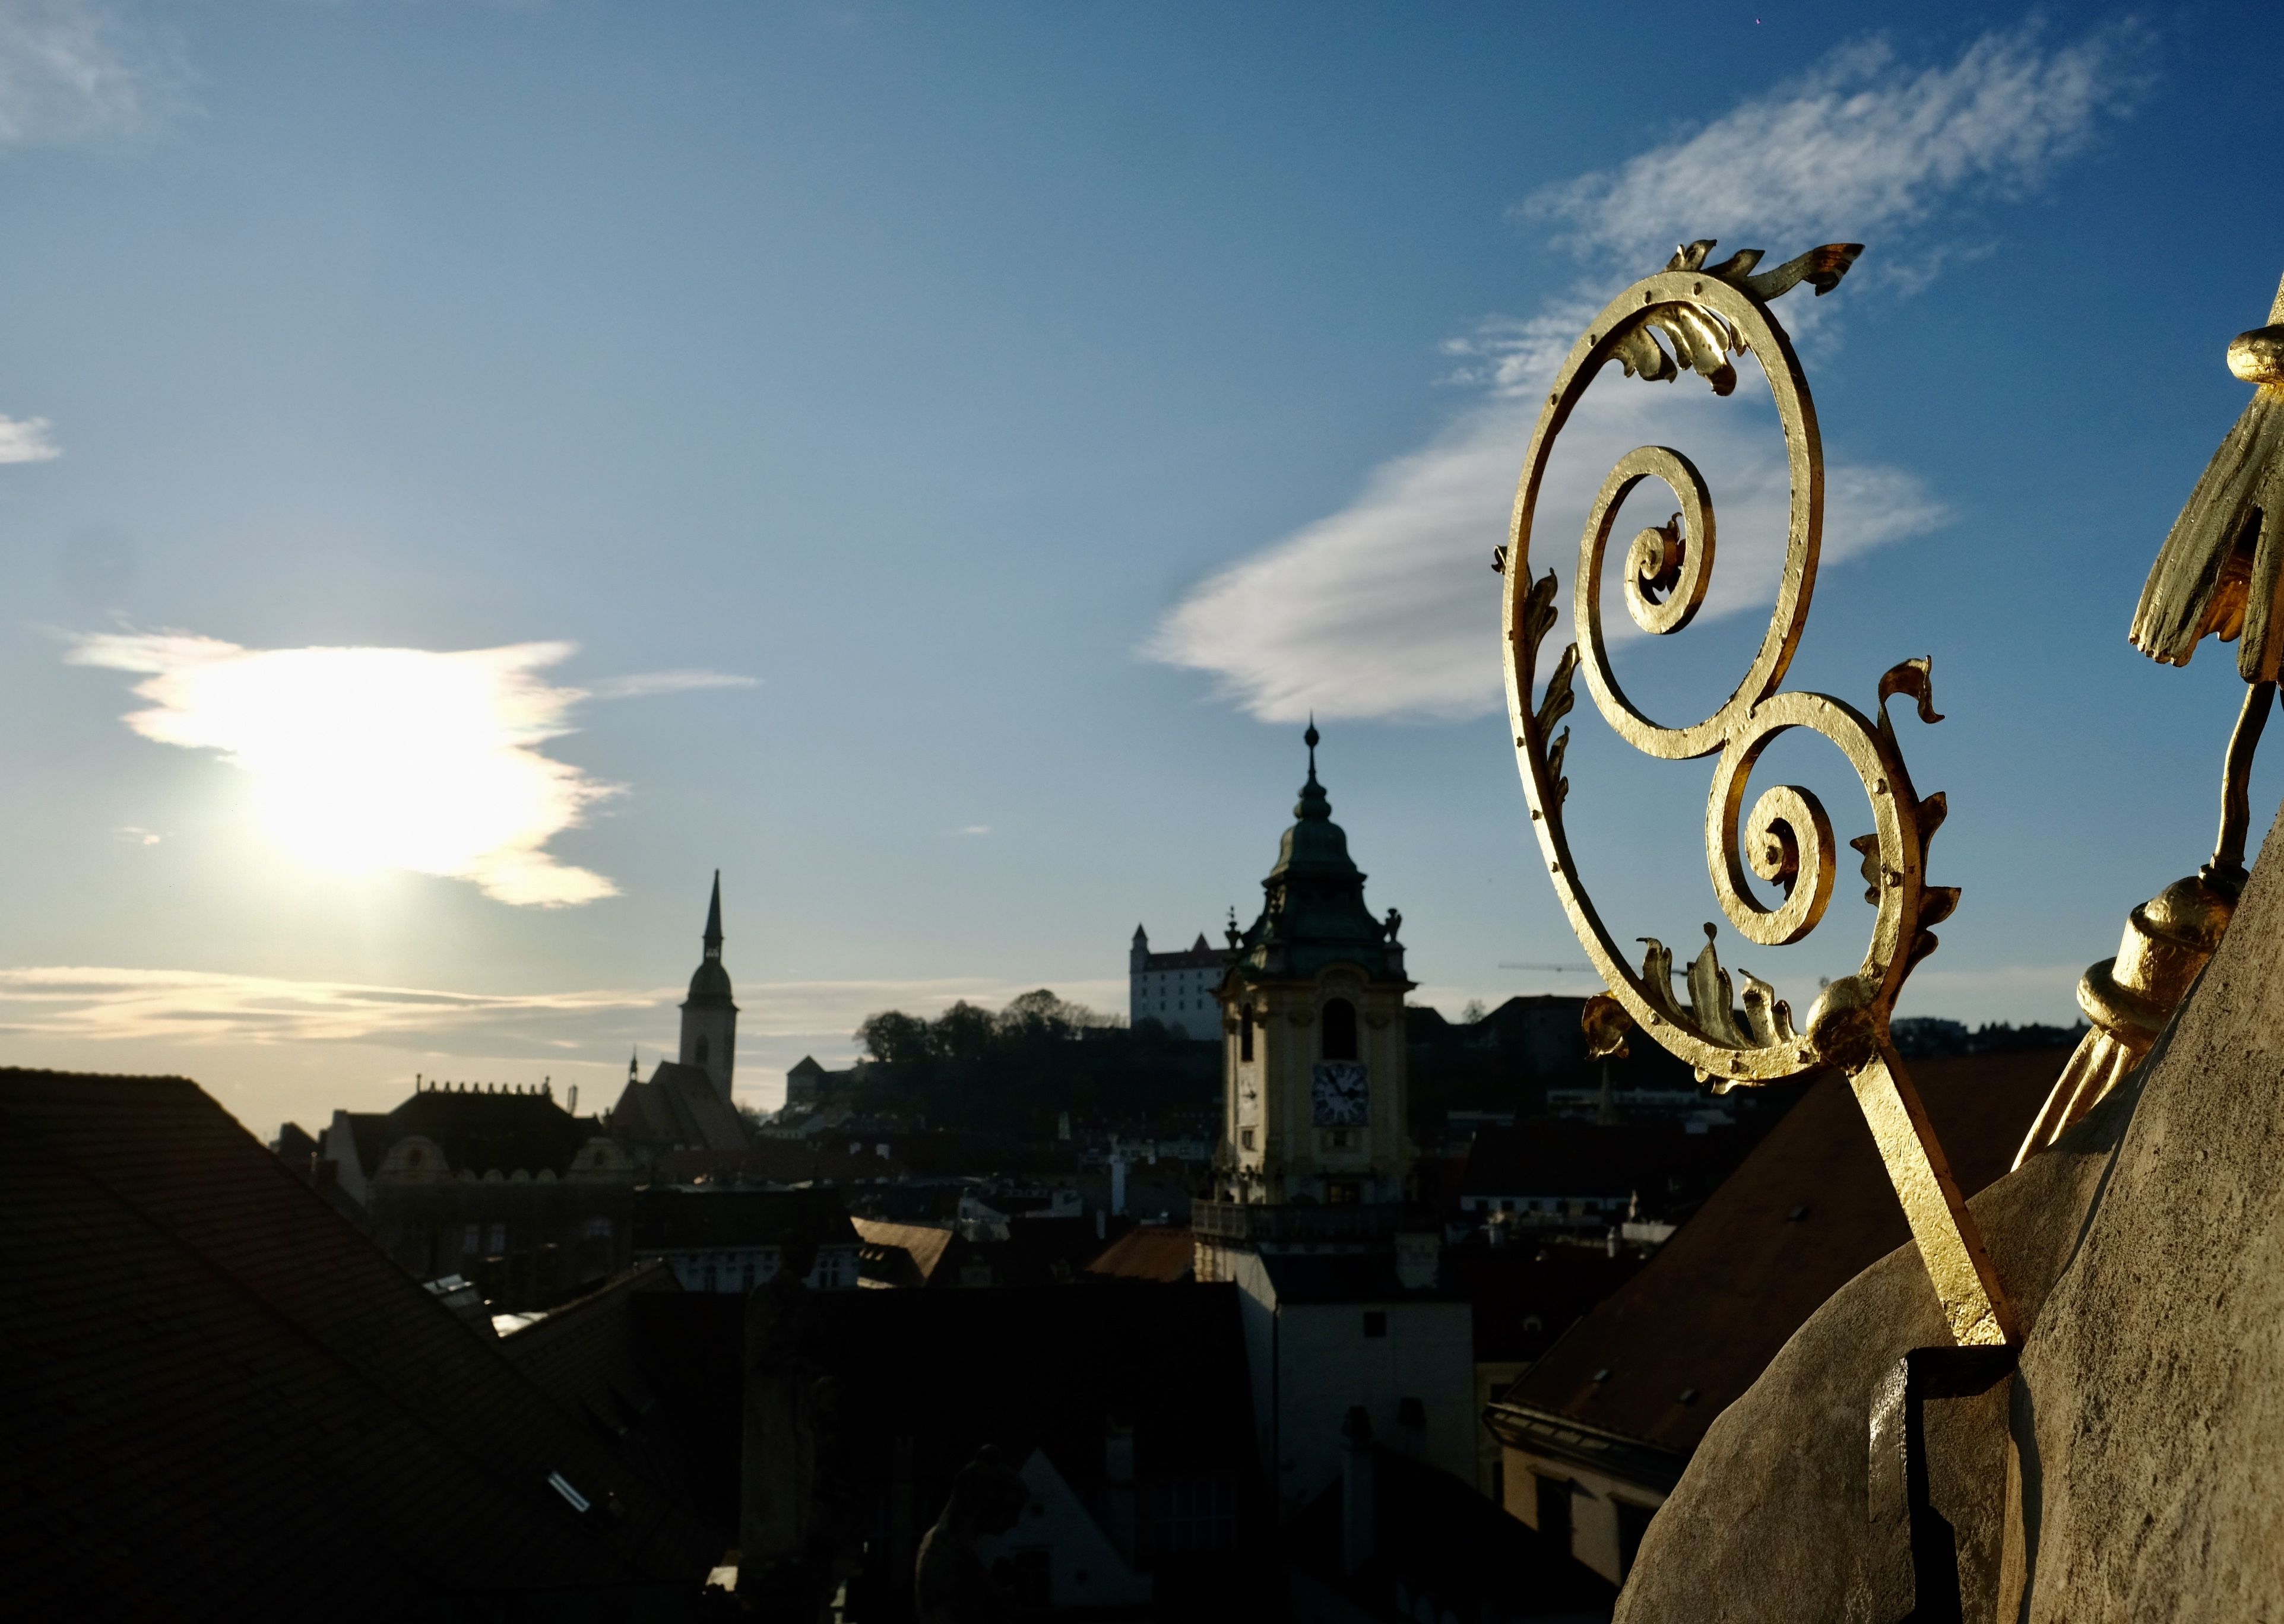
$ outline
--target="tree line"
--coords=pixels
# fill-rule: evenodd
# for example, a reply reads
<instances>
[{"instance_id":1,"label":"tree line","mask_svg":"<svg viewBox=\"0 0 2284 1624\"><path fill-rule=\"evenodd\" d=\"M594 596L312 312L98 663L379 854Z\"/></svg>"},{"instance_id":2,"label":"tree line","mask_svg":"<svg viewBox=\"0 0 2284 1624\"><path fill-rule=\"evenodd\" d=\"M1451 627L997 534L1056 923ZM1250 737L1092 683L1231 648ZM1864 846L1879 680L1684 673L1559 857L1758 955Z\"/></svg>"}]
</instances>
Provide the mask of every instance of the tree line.
<instances>
[{"instance_id":1,"label":"tree line","mask_svg":"<svg viewBox=\"0 0 2284 1624\"><path fill-rule=\"evenodd\" d=\"M1036 1137L1053 1134L1058 1115L1148 1120L1214 1105L1220 1089L1217 1045L1174 1038L1154 1019L1130 1027L1121 1019L1064 999L1044 988L1021 995L997 1012L960 1000L933 1019L893 1010L867 1016L855 1035L865 1058L854 1081L855 1105L863 1111L922 1116L933 1127Z\"/></svg>"}]
</instances>

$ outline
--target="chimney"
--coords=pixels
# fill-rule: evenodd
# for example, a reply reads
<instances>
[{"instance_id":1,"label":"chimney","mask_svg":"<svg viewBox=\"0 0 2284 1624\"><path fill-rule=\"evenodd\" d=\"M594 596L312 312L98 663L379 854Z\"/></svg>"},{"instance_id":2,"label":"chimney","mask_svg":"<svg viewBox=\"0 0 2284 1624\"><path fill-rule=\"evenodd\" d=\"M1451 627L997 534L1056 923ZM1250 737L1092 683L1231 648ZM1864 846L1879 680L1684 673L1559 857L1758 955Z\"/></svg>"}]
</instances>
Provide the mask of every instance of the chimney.
<instances>
[{"instance_id":1,"label":"chimney","mask_svg":"<svg viewBox=\"0 0 2284 1624\"><path fill-rule=\"evenodd\" d=\"M1105 1442L1105 1505L1107 1531L1122 1555L1131 1561L1136 1553L1137 1514L1134 1433L1132 1425L1114 1415L1107 1420Z\"/></svg>"},{"instance_id":2,"label":"chimney","mask_svg":"<svg viewBox=\"0 0 2284 1624\"><path fill-rule=\"evenodd\" d=\"M1372 1425L1364 1406L1350 1407L1341 1427L1342 1572L1352 1577L1373 1555L1375 1517Z\"/></svg>"}]
</instances>

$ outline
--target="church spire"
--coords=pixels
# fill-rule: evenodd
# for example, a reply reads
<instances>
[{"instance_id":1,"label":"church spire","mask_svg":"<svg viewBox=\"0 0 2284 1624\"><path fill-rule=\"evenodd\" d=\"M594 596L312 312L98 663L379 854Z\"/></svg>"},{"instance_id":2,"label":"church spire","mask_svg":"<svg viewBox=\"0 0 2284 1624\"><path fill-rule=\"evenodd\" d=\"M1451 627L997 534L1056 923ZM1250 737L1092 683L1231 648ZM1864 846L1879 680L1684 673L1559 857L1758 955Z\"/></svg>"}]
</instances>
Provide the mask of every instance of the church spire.
<instances>
[{"instance_id":1,"label":"church spire","mask_svg":"<svg viewBox=\"0 0 2284 1624\"><path fill-rule=\"evenodd\" d=\"M715 872L708 919L703 941L705 959L719 961L724 939L721 920L720 872L718 869Z\"/></svg>"},{"instance_id":2,"label":"church spire","mask_svg":"<svg viewBox=\"0 0 2284 1624\"><path fill-rule=\"evenodd\" d=\"M1321 738L1311 714L1303 739L1308 750L1308 777L1300 792L1300 798L1294 809L1295 816L1303 820L1322 822L1330 818L1329 800L1317 776L1315 750Z\"/></svg>"}]
</instances>

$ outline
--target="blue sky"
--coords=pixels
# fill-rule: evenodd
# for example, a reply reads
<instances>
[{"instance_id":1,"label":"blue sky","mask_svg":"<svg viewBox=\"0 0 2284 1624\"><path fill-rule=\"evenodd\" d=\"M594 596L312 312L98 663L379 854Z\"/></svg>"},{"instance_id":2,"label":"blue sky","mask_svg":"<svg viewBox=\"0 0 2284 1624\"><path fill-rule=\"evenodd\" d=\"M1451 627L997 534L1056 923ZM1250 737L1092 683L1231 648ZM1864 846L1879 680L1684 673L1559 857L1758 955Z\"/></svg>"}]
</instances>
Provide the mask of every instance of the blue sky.
<instances>
[{"instance_id":1,"label":"blue sky","mask_svg":"<svg viewBox=\"0 0 2284 1624\"><path fill-rule=\"evenodd\" d=\"M236 4L0 4L0 1061L192 1074L257 1128L393 1102L416 1073L612 1090L630 1048L667 1045L717 865L744 1020L739 1092L765 1105L801 1052L839 1058L864 1012L1048 987L1116 1008L1133 924L1169 943L1253 909L1302 771L1299 717L1318 714L1323 772L1378 907L1400 906L1423 1001L1560 989L1581 978L1499 967L1580 960L1534 859L1498 706L1497 543L1529 428L1521 395L1599 301L1696 236L1786 256L1829 239L1869 245L1837 293L1776 306L1807 358L1834 478L1821 590L1790 681L1863 702L1889 664L1932 654L1943 725L1905 735L1919 784L1951 797L1931 877L1966 893L1905 1012L2063 1021L2081 968L2112 951L2126 910L2204 857L2237 683L2231 649L2163 670L2125 644L2133 600L2171 519L2244 399L2222 348L2265 316L2284 256L2272 196L2284 113L2264 75L2284 27L2267 7L2031 14L2007 8L965 6L246 0ZM1612 379L1575 452L1587 488L1624 446L1658 435L1701 455L1736 566L1682 651L1629 649L1629 681L1679 707L1729 675L1758 630L1752 532L1775 433L1748 380L1734 402ZM1618 933L1686 941L1713 910L1700 840L1708 766L1631 759L1584 715L1570 769L1588 882ZM1861 952L1859 920L1840 904L1811 942L1744 961L1793 993ZM1808 750L1798 771L1850 824L1844 783Z\"/></svg>"}]
</instances>

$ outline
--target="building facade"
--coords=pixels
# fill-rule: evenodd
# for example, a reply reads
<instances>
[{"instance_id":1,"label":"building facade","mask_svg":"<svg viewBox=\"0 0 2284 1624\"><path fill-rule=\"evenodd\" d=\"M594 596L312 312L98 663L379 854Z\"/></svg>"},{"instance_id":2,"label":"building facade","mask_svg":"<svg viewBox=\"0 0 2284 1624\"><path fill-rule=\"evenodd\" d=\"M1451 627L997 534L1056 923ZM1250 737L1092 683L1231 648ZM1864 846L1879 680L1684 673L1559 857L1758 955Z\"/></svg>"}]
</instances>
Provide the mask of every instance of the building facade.
<instances>
[{"instance_id":1,"label":"building facade","mask_svg":"<svg viewBox=\"0 0 2284 1624\"><path fill-rule=\"evenodd\" d=\"M1138 924L1130 948L1130 1024L1138 1027L1146 1019L1157 1020L1177 1037L1209 1042L1218 1035L1220 1019L1215 991L1235 954L1233 949L1212 948L1201 932L1189 949L1165 953L1151 952L1146 930Z\"/></svg>"},{"instance_id":2,"label":"building facade","mask_svg":"<svg viewBox=\"0 0 2284 1624\"><path fill-rule=\"evenodd\" d=\"M541 1295L607 1277L629 1262L636 1165L598 1120L575 1117L557 1104L549 1087L524 1090L427 1084L388 1114L335 1112L321 1152L340 1189L362 1204L373 1240L401 1266L425 1281L454 1273L474 1277L492 1261L546 1253Z\"/></svg>"}]
</instances>

